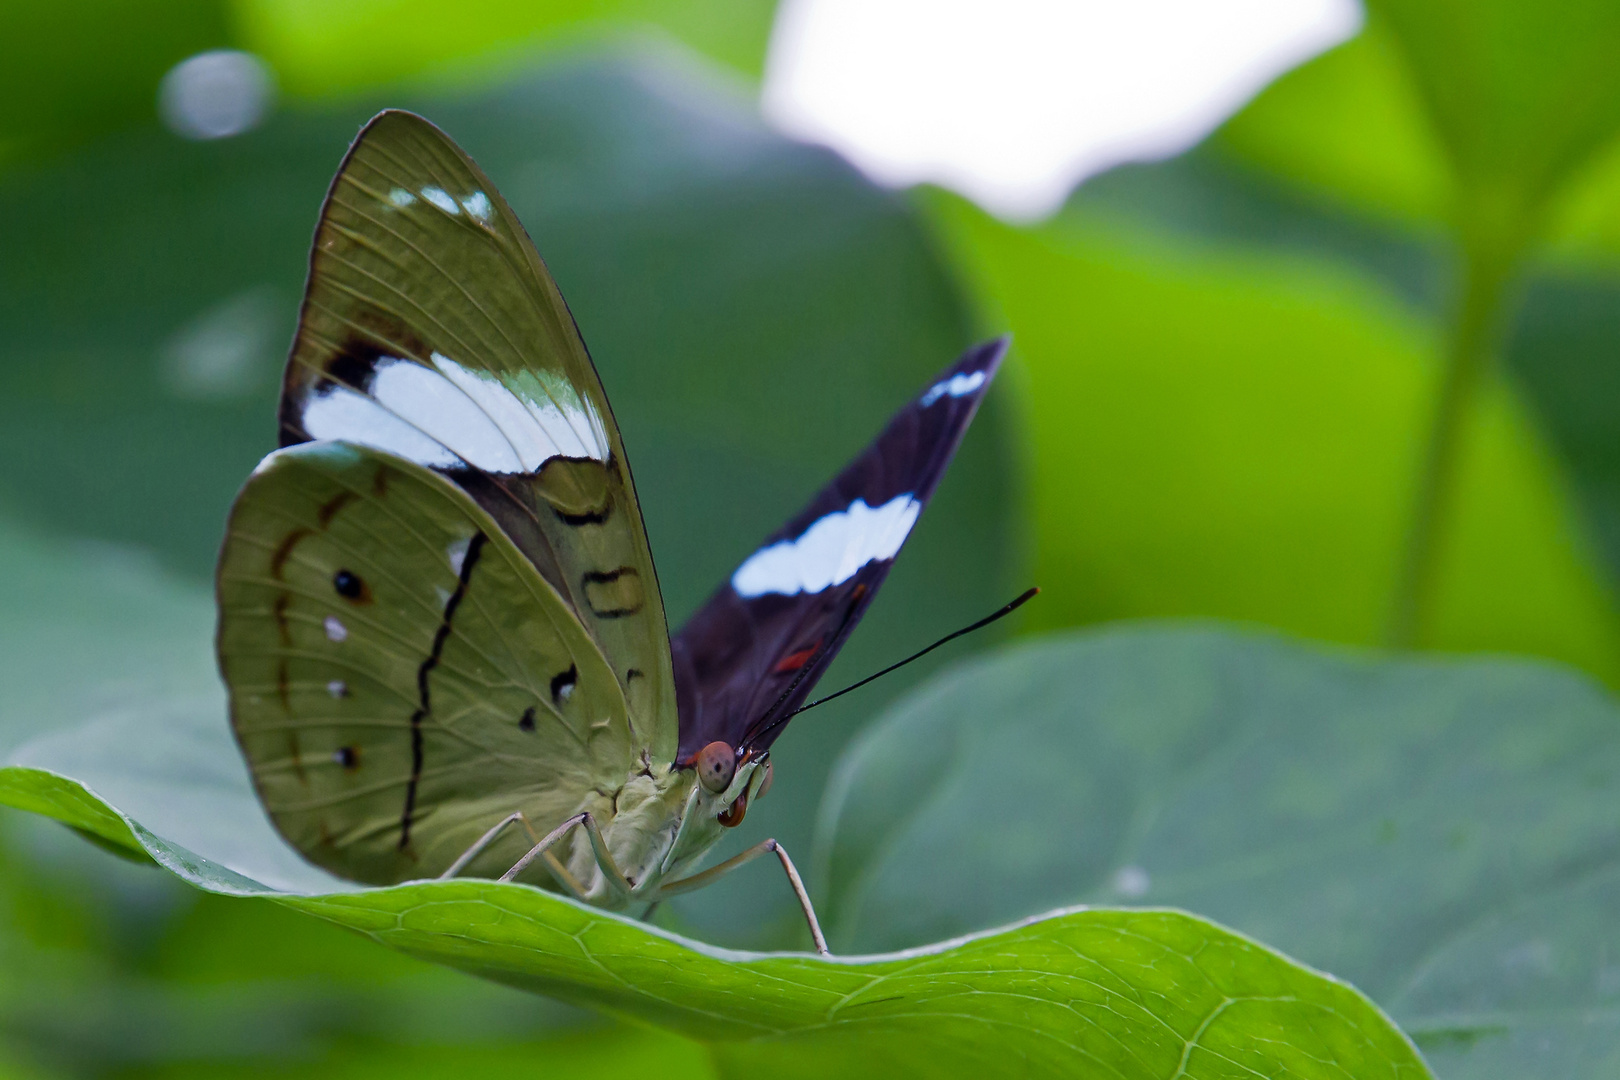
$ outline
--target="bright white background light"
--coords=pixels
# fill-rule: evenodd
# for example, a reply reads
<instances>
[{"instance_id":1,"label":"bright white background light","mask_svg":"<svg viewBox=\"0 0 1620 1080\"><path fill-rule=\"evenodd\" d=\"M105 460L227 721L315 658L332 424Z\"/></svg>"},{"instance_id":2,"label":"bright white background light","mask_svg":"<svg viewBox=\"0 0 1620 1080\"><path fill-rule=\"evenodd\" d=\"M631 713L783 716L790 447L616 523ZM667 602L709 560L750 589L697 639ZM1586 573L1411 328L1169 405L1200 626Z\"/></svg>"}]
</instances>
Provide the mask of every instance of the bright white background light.
<instances>
[{"instance_id":1,"label":"bright white background light","mask_svg":"<svg viewBox=\"0 0 1620 1080\"><path fill-rule=\"evenodd\" d=\"M1363 16L1353 0L786 0L779 8L768 58L763 103L767 116L786 133L836 147L876 180L898 186L927 180L958 190L1003 217L1032 220L1053 212L1082 178L1121 162L1169 156L1193 145L1275 76L1357 32Z\"/></svg>"},{"instance_id":2,"label":"bright white background light","mask_svg":"<svg viewBox=\"0 0 1620 1080\"><path fill-rule=\"evenodd\" d=\"M175 66L163 77L159 93L159 111L166 124L176 133L191 139L216 139L240 134L257 126L269 110L274 92L273 80L267 66L252 54L235 50L214 50L190 57Z\"/></svg>"}]
</instances>

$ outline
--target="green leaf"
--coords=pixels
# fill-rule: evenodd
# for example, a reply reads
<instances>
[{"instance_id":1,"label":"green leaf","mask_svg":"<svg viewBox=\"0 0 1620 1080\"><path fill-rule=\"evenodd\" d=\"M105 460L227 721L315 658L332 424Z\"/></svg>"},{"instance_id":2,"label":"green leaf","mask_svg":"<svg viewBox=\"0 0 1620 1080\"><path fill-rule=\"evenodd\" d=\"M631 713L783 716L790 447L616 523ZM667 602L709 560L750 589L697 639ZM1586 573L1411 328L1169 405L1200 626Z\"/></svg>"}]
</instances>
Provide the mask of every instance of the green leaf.
<instances>
[{"instance_id":1,"label":"green leaf","mask_svg":"<svg viewBox=\"0 0 1620 1080\"><path fill-rule=\"evenodd\" d=\"M1278 78L1217 130L1210 142L1232 156L1317 195L1324 195L1369 215L1428 225L1444 219L1450 207L1452 175L1397 48L1376 21L1354 38Z\"/></svg>"},{"instance_id":2,"label":"green leaf","mask_svg":"<svg viewBox=\"0 0 1620 1080\"><path fill-rule=\"evenodd\" d=\"M19 809L51 817L67 825L88 839L102 844L116 853L138 855L144 862L146 853L137 836L124 821L75 782L44 770L12 768L0 775L0 803Z\"/></svg>"},{"instance_id":3,"label":"green leaf","mask_svg":"<svg viewBox=\"0 0 1620 1080\"><path fill-rule=\"evenodd\" d=\"M1467 500L1468 432L1511 316L1525 255L1550 229L1603 224L1591 211L1589 175L1620 127L1620 72L1611 61L1620 41L1620 9L1605 0L1576 0L1550 8L1518 0L1373 0L1368 32L1380 40L1342 49L1281 83L1234 123L1224 143L1291 176L1315 178L1337 193L1381 188L1386 200L1437 212L1455 232L1456 272L1445 340L1437 351L1444 365L1417 466L1386 640L1398 646L1435 643L1447 551L1460 527L1458 504ZM1318 132L1295 139L1308 116L1318 124ZM1342 178L1326 178L1335 164L1347 165Z\"/></svg>"},{"instance_id":4,"label":"green leaf","mask_svg":"<svg viewBox=\"0 0 1620 1080\"><path fill-rule=\"evenodd\" d=\"M1151 625L1021 644L934 681L871 727L840 763L824 807L812 880L821 880L834 948L894 948L982 927L1060 902L1162 904L1203 912L1353 981L1414 1035L1438 1074L1454 1080L1606 1075L1620 1056L1613 963L1620 941L1613 915L1620 890L1613 803L1620 790L1620 709L1605 691L1564 670L1527 662L1379 659L1202 627Z\"/></svg>"},{"instance_id":5,"label":"green leaf","mask_svg":"<svg viewBox=\"0 0 1620 1080\"><path fill-rule=\"evenodd\" d=\"M1500 244L1541 225L1543 212L1558 202L1554 227L1566 244L1613 231L1608 199L1616 173L1614 138L1620 131L1620 73L1610 61L1620 44L1620 10L1602 0L1578 0L1551 8L1516 0L1458 4L1445 0L1375 0L1363 34L1278 79L1217 133L1215 143L1267 171L1365 210L1490 232Z\"/></svg>"},{"instance_id":6,"label":"green leaf","mask_svg":"<svg viewBox=\"0 0 1620 1080\"><path fill-rule=\"evenodd\" d=\"M1545 202L1620 129L1620 68L1613 60L1620 47L1620 8L1606 0L1575 0L1550 6L1518 0L1372 0L1373 16L1383 21L1405 57L1413 81L1457 177L1464 229L1522 229Z\"/></svg>"},{"instance_id":7,"label":"green leaf","mask_svg":"<svg viewBox=\"0 0 1620 1080\"><path fill-rule=\"evenodd\" d=\"M0 804L26 807L128 847L133 843L180 878L249 906L260 896L353 929L404 952L514 986L669 1028L682 1037L711 1041L727 1075L822 1075L834 1068L860 1076L976 1076L1012 1058L1027 1063L1027 1076L1072 1075L1077 1059L1128 1076L1226 1076L1235 1067L1297 1077L1427 1075L1405 1039L1353 989L1201 919L1174 911L1065 912L996 933L908 954L827 961L804 955L738 953L704 945L523 886L473 881L415 883L387 890L355 890L302 863L268 826L225 724L222 693L108 711L80 728L61 728L15 748L0 771ZM213 939L221 949L243 948L249 928L273 945L287 932L251 924ZM206 624L163 641L178 655L206 646ZM755 870L738 877L753 891L786 894L780 882ZM64 573L54 585L71 602L75 575ZM33 569L24 548L11 567L23 577ZM142 634L140 612L131 609L124 633ZM51 674L7 670L22 680ZM230 1019L215 1013L215 1031Z\"/></svg>"},{"instance_id":8,"label":"green leaf","mask_svg":"<svg viewBox=\"0 0 1620 1080\"><path fill-rule=\"evenodd\" d=\"M1353 264L1303 257L1297 246L1213 245L1083 209L1040 229L1019 230L942 196L930 205L997 324L1009 326L1024 370L1034 447L1031 498L1037 535L1036 573L1044 595L1028 609L1031 626L1050 627L1142 616L1201 615L1267 623L1304 635L1351 643L1377 642L1388 615L1419 441L1434 388L1433 331ZM1445 557L1432 641L1437 647L1531 653L1574 663L1613 681L1620 677L1620 624L1556 465L1501 379L1486 384L1468 431L1460 500Z\"/></svg>"},{"instance_id":9,"label":"green leaf","mask_svg":"<svg viewBox=\"0 0 1620 1080\"><path fill-rule=\"evenodd\" d=\"M894 409L972 340L968 318L952 284L912 211L829 153L790 142L766 130L747 103L654 51L560 65L495 94L408 103L441 125L479 161L514 206L561 285L601 372L627 445L672 626L676 626L767 535L873 436ZM164 566L199 585L210 577L230 499L274 439L277 377L296 318L313 222L338 161L372 102L327 111L287 110L247 136L199 145L154 132L132 133L0 182L0 323L12 361L0 369L0 498L45 529L153 549ZM1013 512L1016 471L1003 390L989 401L874 610L827 678L830 686L859 677L993 608L1014 592L1021 519ZM868 710L924 674L908 670L859 703L837 702L783 736L771 795L727 841L739 847L774 834L792 850L807 846L814 807L835 754ZM799 932L788 895L726 882L673 908L692 924L734 943L764 944ZM29 623L0 616L0 631L25 646L10 693L17 724L98 712L57 693L76 684L84 667L30 666ZM200 587L185 599L193 629L174 653L211 691L212 602ZM140 637L105 663L137 680L164 667ZM64 609L62 637L76 632Z\"/></svg>"},{"instance_id":10,"label":"green leaf","mask_svg":"<svg viewBox=\"0 0 1620 1080\"><path fill-rule=\"evenodd\" d=\"M1426 1077L1420 1058L1398 1031L1352 988L1196 917L1173 911L1062 911L997 931L902 954L826 960L806 955L742 953L715 949L526 886L477 881L425 882L384 889L306 896L271 893L240 872L154 835L125 819L155 860L197 886L238 896L275 895L279 902L350 928L407 953L528 990L629 1016L714 1044L726 1076L741 1076L767 1065L776 1075L926 1077L978 1076L1016 1059L1028 1077L1072 1076L1077 1066L1128 1077L1229 1077L1234 1069L1294 1077ZM57 778L13 767L0 769L0 799L33 795L36 807L50 803ZM218 853L241 866L252 863L257 853L239 848ZM185 789L176 785L167 797L185 803Z\"/></svg>"},{"instance_id":11,"label":"green leaf","mask_svg":"<svg viewBox=\"0 0 1620 1080\"><path fill-rule=\"evenodd\" d=\"M1274 174L1260 173L1219 143L1166 162L1126 167L1089 181L1071 201L1066 213L1088 221L1108 218L1120 232L1171 236L1173 251L1213 249L1220 258L1280 261L1354 279L1400 303L1421 319L1440 321L1445 300L1445 254L1431 232L1362 213L1349 214ZM1604 563L1601 586L1611 594L1620 569L1620 452L1610 433L1612 416L1620 415L1620 384L1611 358L1620 347L1620 277L1594 246L1608 241L1584 232L1585 256L1570 248L1556 260L1537 260L1529 269L1501 353L1511 389L1525 403L1558 460L1581 512L1572 525L1590 536Z\"/></svg>"},{"instance_id":12,"label":"green leaf","mask_svg":"<svg viewBox=\"0 0 1620 1080\"><path fill-rule=\"evenodd\" d=\"M512 0L477 0L457 6L455 18L445 19L443 7L428 0L367 0L338 7L310 0L242 0L238 14L247 46L266 57L292 93L307 95L350 93L413 78L488 85L532 61L537 50L614 37L664 35L752 79L761 75L776 0L564 0L541 4Z\"/></svg>"}]
</instances>

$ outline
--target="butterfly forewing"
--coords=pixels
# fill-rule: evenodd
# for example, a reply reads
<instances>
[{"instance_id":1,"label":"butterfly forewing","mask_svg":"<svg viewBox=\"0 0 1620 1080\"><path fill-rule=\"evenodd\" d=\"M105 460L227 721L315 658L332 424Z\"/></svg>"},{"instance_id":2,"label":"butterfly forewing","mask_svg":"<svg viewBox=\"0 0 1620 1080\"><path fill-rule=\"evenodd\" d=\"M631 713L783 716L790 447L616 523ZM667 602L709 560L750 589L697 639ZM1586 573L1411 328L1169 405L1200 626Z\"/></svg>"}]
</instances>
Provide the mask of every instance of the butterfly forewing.
<instances>
[{"instance_id":1,"label":"butterfly forewing","mask_svg":"<svg viewBox=\"0 0 1620 1080\"><path fill-rule=\"evenodd\" d=\"M878 438L791 520L762 544L681 630L672 644L680 700L680 761L686 761L713 740L759 752L767 751L793 709L802 703L870 603L955 452L1007 349L1006 338L972 348L897 414Z\"/></svg>"},{"instance_id":2,"label":"butterfly forewing","mask_svg":"<svg viewBox=\"0 0 1620 1080\"><path fill-rule=\"evenodd\" d=\"M573 610L609 660L629 705L630 719L659 759L669 760L675 751L674 692L660 592L622 444L604 392L565 304L519 222L485 175L440 130L413 114L390 111L375 118L356 140L333 183L318 226L300 326L287 369L281 405L281 440L284 447L313 439L341 439L386 451L449 476L475 499Z\"/></svg>"},{"instance_id":3,"label":"butterfly forewing","mask_svg":"<svg viewBox=\"0 0 1620 1080\"><path fill-rule=\"evenodd\" d=\"M233 724L261 797L278 827L311 860L345 877L379 884L439 874L495 821L518 809L537 822L554 824L588 803L594 790L617 788L635 766L641 747L629 728L625 701L602 653L561 598L471 498L443 477L400 458L363 447L323 442L280 451L254 472L233 511L218 570L220 663L230 690ZM473 869L497 875L512 864L528 842L516 832Z\"/></svg>"}]
</instances>

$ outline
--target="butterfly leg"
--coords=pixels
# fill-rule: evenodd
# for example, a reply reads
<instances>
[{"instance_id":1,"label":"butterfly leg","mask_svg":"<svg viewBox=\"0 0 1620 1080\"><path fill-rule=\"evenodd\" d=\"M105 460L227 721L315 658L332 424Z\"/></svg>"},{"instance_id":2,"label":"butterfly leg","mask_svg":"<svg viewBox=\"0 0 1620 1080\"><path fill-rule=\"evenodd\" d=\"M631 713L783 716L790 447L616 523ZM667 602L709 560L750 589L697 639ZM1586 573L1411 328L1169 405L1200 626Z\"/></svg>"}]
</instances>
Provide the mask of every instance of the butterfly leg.
<instances>
[{"instance_id":1,"label":"butterfly leg","mask_svg":"<svg viewBox=\"0 0 1620 1080\"><path fill-rule=\"evenodd\" d=\"M776 853L804 914L818 953L825 956L831 955L810 898L797 869L785 850L775 839L768 839L711 868L680 880L662 885L657 890L658 899L704 887L733 870L767 853Z\"/></svg>"},{"instance_id":2,"label":"butterfly leg","mask_svg":"<svg viewBox=\"0 0 1620 1080\"><path fill-rule=\"evenodd\" d=\"M440 880L446 880L457 876L507 828L514 824L520 824L533 844L540 844L540 838L524 814L520 811L509 815L490 829L464 853L440 876ZM577 881L549 851L541 850L552 873L576 898L583 899L584 891ZM525 868L535 855L532 850L522 864ZM502 880L508 880L512 871Z\"/></svg>"},{"instance_id":3,"label":"butterfly leg","mask_svg":"<svg viewBox=\"0 0 1620 1080\"><path fill-rule=\"evenodd\" d=\"M583 812L568 819L539 841L509 870L499 880L503 882L510 882L537 857L544 855L555 873L560 873L562 881L581 899L585 899L585 891L548 849L559 841L575 826L584 826L590 840L595 858L609 889L619 900L631 896L632 887L618 868L610 853L594 817L589 812Z\"/></svg>"},{"instance_id":4,"label":"butterfly leg","mask_svg":"<svg viewBox=\"0 0 1620 1080\"><path fill-rule=\"evenodd\" d=\"M519 811L509 815L487 831L440 876L441 880L456 877L503 832L512 824L521 824L532 843L538 843L539 837L523 813Z\"/></svg>"}]
</instances>

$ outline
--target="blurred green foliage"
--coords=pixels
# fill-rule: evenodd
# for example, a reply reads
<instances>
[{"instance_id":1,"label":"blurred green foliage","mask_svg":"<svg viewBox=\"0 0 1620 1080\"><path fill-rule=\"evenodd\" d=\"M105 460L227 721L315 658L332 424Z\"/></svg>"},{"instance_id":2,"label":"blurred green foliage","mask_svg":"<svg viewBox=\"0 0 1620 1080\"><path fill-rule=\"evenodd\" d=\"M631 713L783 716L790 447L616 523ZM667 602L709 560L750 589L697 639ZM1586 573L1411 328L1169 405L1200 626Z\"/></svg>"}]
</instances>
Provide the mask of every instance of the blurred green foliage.
<instances>
[{"instance_id":1,"label":"blurred green foliage","mask_svg":"<svg viewBox=\"0 0 1620 1080\"><path fill-rule=\"evenodd\" d=\"M1373 283L1335 261L1255 249L1255 244L1201 242L1104 219L1081 198L1061 220L1036 230L1011 228L958 201L937 200L936 212L999 315L1012 327L1027 369L1037 556L1035 578L1050 591L1028 616L1042 628L1129 617L1197 614L1266 623L1327 640L1375 645L1384 632L1419 442L1433 385L1432 351L1438 331ZM1434 644L1449 648L1510 650L1557 657L1609 677L1620 675L1620 625L1564 494L1558 469L1506 387L1494 383L1479 403L1445 591L1438 606Z\"/></svg>"},{"instance_id":2,"label":"blurred green foliage","mask_svg":"<svg viewBox=\"0 0 1620 1080\"><path fill-rule=\"evenodd\" d=\"M491 82L533 62L534 53L627 35L671 38L748 78L761 73L775 5L771 0L558 0L543 4L513 0L475 0L457 5L450 19L443 4L427 0L357 0L337 6L312 0L238 0L235 13L243 45L270 61L290 92L308 96L361 91L412 76L452 83Z\"/></svg>"},{"instance_id":3,"label":"blurred green foliage","mask_svg":"<svg viewBox=\"0 0 1620 1080\"><path fill-rule=\"evenodd\" d=\"M46 4L11 2L0 4L0 165L19 163L127 125L152 123L159 79L176 63L195 53L231 44L231 15L221 0L62 0Z\"/></svg>"},{"instance_id":4,"label":"blurred green foliage","mask_svg":"<svg viewBox=\"0 0 1620 1080\"><path fill-rule=\"evenodd\" d=\"M293 318L314 211L348 136L375 106L407 104L446 126L491 173L529 227L574 307L623 423L674 621L933 370L978 332L1014 331L1016 358L874 615L830 681L861 672L993 605L1029 576L1045 589L1023 626L1040 631L1135 616L1215 616L1354 645L1386 642L1404 596L1412 638L1430 648L1539 655L1620 681L1620 442L1620 66L1620 9L1606 2L1375 0L1359 37L1285 75L1188 155L1094 178L1046 225L1013 228L942 192L906 200L878 191L829 154L789 145L761 128L746 97L762 66L774 5L757 0L482 0L454 11L419 0L73 1L0 8L0 547L37 560L3 584L0 750L131 701L163 701L210 686L205 580L230 494L270 441L274 377ZM300 1074L426 1076L532 1071L535 1060L603 1076L709 1070L704 1053L674 1037L610 1026L413 962L264 904L203 897L9 812L0 817L0 1076ZM223 143L185 144L156 125L156 81L182 57L223 45L256 51L275 70L283 100L264 129ZM750 839L772 832L803 851L825 776L861 721L925 670L790 728L773 797L750 815ZM753 945L792 940L792 912L773 885L747 875L662 916L699 937ZM1339 953L1196 890L1179 899L1360 980L1389 1008L1409 1001ZM1446 1049L1441 1023L1426 1046L1445 1075L1556 1076L1578 1053L1467 1058L1473 1033ZM1007 888L995 918L1100 893L1068 880L1045 892Z\"/></svg>"}]
</instances>

